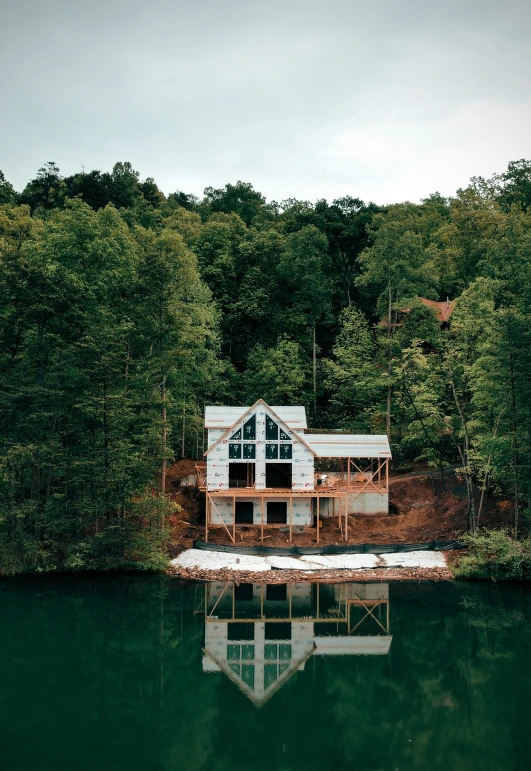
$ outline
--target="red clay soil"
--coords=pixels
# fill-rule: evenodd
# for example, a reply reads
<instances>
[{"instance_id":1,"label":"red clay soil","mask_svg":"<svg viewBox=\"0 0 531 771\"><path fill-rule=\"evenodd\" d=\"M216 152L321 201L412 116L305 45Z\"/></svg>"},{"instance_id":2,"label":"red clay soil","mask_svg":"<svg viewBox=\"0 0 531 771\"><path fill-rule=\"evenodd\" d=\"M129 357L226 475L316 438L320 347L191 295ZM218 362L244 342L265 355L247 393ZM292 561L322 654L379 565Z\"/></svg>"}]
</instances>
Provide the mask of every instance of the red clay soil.
<instances>
[{"instance_id":1,"label":"red clay soil","mask_svg":"<svg viewBox=\"0 0 531 771\"><path fill-rule=\"evenodd\" d=\"M442 491L441 482L428 476L402 479L394 478L390 487L390 514L386 516L349 516L349 544L364 543L422 543L438 540L457 540L466 530L466 517L467 503L464 483L453 475L446 480L446 492ZM182 509L172 517L172 557L192 546L194 539L204 540L205 495L194 488L179 487L177 479L195 472L195 461L184 460L174 465L168 475L170 496ZM512 513L510 501L499 497L492 497L485 502L480 524L486 528L510 526ZM320 544L343 544L336 518L322 520L320 531ZM260 527L247 526L236 528L237 545L254 545L260 543ZM264 545L289 546L289 534L264 527ZM302 546L316 545L316 527L306 527L303 533L294 533L292 544ZM225 528L214 528L209 530L209 542L220 544L232 544Z\"/></svg>"}]
</instances>

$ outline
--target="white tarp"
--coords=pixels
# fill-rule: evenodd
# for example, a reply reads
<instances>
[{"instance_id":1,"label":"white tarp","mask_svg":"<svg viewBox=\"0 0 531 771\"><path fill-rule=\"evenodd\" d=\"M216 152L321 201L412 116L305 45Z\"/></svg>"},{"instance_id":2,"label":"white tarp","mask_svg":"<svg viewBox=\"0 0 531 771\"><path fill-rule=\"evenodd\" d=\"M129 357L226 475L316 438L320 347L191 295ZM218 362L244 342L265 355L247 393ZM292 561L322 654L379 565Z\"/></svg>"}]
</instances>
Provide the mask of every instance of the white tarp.
<instances>
[{"instance_id":1,"label":"white tarp","mask_svg":"<svg viewBox=\"0 0 531 771\"><path fill-rule=\"evenodd\" d=\"M410 552L383 554L381 557L385 567L424 568L433 568L438 567L445 568L447 565L445 554L441 552L431 551L417 551L415 552Z\"/></svg>"},{"instance_id":2,"label":"white tarp","mask_svg":"<svg viewBox=\"0 0 531 771\"><path fill-rule=\"evenodd\" d=\"M378 556L374 554L345 554L341 555L332 555L328 556L316 555L309 556L305 555L301 557L301 561L309 562L315 565L321 566L321 569L347 569L354 570L375 568L378 564Z\"/></svg>"},{"instance_id":3,"label":"white tarp","mask_svg":"<svg viewBox=\"0 0 531 771\"><path fill-rule=\"evenodd\" d=\"M243 555L213 551L209 551L196 549L189 549L181 554L170 562L171 565L184 568L195 568L209 570L217 570L227 568L234 570L257 572L267 571L271 570L271 565L267 563L265 559L259 556Z\"/></svg>"},{"instance_id":4,"label":"white tarp","mask_svg":"<svg viewBox=\"0 0 531 771\"><path fill-rule=\"evenodd\" d=\"M336 570L345 569L352 570L373 569L378 567L391 568L399 567L412 568L423 568L446 567L446 559L443 552L423 551L377 555L373 554L309 555L298 557L269 556L265 557L195 549L189 549L170 562L171 566L209 570L218 570L227 569L254 572L268 571L272 569L285 569L309 571L322 570Z\"/></svg>"}]
</instances>

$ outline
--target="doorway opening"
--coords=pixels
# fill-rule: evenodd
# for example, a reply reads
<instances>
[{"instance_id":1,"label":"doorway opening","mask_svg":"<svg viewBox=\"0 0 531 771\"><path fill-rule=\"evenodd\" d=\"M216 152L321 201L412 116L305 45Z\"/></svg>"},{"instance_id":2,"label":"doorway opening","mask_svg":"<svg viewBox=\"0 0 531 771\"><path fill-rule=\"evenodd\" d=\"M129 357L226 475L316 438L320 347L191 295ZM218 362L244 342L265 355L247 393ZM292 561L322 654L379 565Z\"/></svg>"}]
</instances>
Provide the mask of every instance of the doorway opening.
<instances>
[{"instance_id":1,"label":"doorway opening","mask_svg":"<svg viewBox=\"0 0 531 771\"><path fill-rule=\"evenodd\" d=\"M292 489L292 463L266 463L266 488Z\"/></svg>"},{"instance_id":2,"label":"doorway opening","mask_svg":"<svg viewBox=\"0 0 531 771\"><path fill-rule=\"evenodd\" d=\"M229 463L229 488L243 488L254 487L255 481L255 463Z\"/></svg>"},{"instance_id":3,"label":"doorway opening","mask_svg":"<svg viewBox=\"0 0 531 771\"><path fill-rule=\"evenodd\" d=\"M275 502L267 502L267 524L287 524L287 503L274 501Z\"/></svg>"},{"instance_id":4,"label":"doorway opening","mask_svg":"<svg viewBox=\"0 0 531 771\"><path fill-rule=\"evenodd\" d=\"M246 502L236 501L235 506L235 520L236 524L253 524L253 502Z\"/></svg>"}]
</instances>

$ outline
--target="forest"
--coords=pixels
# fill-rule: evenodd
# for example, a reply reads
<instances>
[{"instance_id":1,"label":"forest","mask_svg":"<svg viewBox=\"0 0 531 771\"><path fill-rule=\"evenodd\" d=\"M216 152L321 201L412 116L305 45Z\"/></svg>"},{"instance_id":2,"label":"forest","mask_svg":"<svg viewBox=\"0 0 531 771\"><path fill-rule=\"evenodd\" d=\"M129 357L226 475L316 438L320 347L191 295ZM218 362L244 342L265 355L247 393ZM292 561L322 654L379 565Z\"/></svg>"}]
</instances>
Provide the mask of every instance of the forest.
<instances>
[{"instance_id":1,"label":"forest","mask_svg":"<svg viewBox=\"0 0 531 771\"><path fill-rule=\"evenodd\" d=\"M0 572L128 568L160 569L166 564L172 503L167 494L166 471L175 458L201 458L204 448L202 419L204 404L249 404L262 397L271 404L305 404L311 428L389 434L396 469L420 462L439 470L458 464L467 487L469 533L479 531L484 497L500 491L511 497L513 537L528 537L531 523L531 161L517 160L490 179L476 178L448 199L435 192L418 204L406 202L383 206L351 197L313 202L299 200L269 201L249 183L239 181L219 189L206 187L202 198L180 191L165 196L151 177L143 180L129 162L117 162L111 172L91 171L64 177L55 162L46 163L19 193L0 171ZM451 314L444 324L421 298L443 302Z\"/></svg>"}]
</instances>

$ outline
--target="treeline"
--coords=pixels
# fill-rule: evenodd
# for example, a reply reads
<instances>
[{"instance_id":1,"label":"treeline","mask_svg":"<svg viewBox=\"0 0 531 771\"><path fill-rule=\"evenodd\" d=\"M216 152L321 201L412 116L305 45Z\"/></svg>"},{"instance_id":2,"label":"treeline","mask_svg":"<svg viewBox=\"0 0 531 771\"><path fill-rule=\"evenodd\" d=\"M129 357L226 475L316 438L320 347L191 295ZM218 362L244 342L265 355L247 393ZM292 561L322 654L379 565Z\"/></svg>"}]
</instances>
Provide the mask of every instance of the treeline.
<instances>
[{"instance_id":1,"label":"treeline","mask_svg":"<svg viewBox=\"0 0 531 771\"><path fill-rule=\"evenodd\" d=\"M396 463L424 460L436 468L454 462L461 464L469 495L469 529L480 526L484 497L495 487L513 498L515 532L527 527L531 487L530 448L531 163L519 160L488 181L478 177L448 200L436 193L419 204L404 203L382 207L350 197L334 200L269 202L247 182L206 189L202 198L178 191L165 197L152 178L142 181L129 163L117 163L110 174L95 171L63 177L55 164L47 163L19 194L0 173L0 315L1 569L112 566L129 562L153 567L164 559L166 499L165 468L176 456L200 457L203 451L202 414L205 403L247 404L261 396L272 404L301 403L306 405L312 427L389 433ZM448 329L418 298L456 302Z\"/></svg>"}]
</instances>

